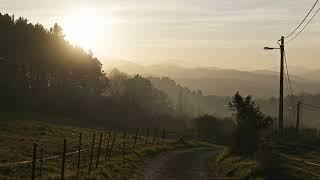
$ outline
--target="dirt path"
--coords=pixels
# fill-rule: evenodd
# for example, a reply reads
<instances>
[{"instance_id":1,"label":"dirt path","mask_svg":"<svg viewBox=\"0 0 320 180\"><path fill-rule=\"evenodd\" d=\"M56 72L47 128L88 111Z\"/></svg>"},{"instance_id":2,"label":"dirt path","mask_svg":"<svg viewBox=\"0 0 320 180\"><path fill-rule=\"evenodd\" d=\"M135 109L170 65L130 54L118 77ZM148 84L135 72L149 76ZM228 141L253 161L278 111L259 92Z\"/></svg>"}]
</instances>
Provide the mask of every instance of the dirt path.
<instances>
[{"instance_id":1,"label":"dirt path","mask_svg":"<svg viewBox=\"0 0 320 180\"><path fill-rule=\"evenodd\" d=\"M169 153L160 155L153 159L146 162L146 166L144 170L143 176L136 178L142 180L201 180L214 179L211 174L208 165L209 160L217 154L222 148L195 148L193 149L181 150L177 150Z\"/></svg>"}]
</instances>

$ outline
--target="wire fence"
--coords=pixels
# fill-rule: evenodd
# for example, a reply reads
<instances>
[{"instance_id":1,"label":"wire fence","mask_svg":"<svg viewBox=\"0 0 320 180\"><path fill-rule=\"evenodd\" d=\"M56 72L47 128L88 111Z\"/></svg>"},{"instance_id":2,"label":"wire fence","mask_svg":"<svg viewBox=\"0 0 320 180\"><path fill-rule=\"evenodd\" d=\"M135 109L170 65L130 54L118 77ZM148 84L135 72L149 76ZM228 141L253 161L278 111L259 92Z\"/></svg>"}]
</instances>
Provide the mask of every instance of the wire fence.
<instances>
[{"instance_id":1,"label":"wire fence","mask_svg":"<svg viewBox=\"0 0 320 180\"><path fill-rule=\"evenodd\" d=\"M274 153L277 155L281 157L290 161L294 161L302 164L299 166L295 165L291 165L291 167L298 170L298 171L302 171L303 172L314 176L318 178L320 177L320 175L313 171L306 169L305 165L309 165L319 168L320 166L320 164L308 161L308 160L300 158L293 157L285 154L283 153ZM300 167L301 166L303 167Z\"/></svg>"},{"instance_id":2,"label":"wire fence","mask_svg":"<svg viewBox=\"0 0 320 180\"><path fill-rule=\"evenodd\" d=\"M35 143L32 145L32 155L29 160L16 162L0 163L0 170L6 169L7 173L5 173L13 177L18 168L19 173L24 172L23 177L28 177L33 180L38 179L42 179L46 177L60 177L60 179L65 179L66 175L70 176L72 174L73 179L80 179L80 177L88 176L96 169L109 162L117 161L124 164L126 160L126 156L130 154L135 154L137 149L153 146L163 146L172 141L173 137L177 137L177 133L169 132L164 129L151 128L143 129L137 128L133 130L128 129L108 131L99 131L89 130L85 131L78 129L73 129L73 131L78 133L78 140L63 138L61 144L57 144L58 150L56 154L44 156L44 147Z\"/></svg>"}]
</instances>

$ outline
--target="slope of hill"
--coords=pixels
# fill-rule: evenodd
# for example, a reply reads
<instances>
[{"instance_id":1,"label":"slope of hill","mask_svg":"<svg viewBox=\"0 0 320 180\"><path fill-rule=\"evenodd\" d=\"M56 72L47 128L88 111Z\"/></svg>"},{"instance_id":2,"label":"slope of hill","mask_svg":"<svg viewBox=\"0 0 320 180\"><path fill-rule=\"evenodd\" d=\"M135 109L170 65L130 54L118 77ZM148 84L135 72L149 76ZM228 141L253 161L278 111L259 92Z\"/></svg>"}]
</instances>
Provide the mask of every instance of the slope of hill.
<instances>
[{"instance_id":1,"label":"slope of hill","mask_svg":"<svg viewBox=\"0 0 320 180\"><path fill-rule=\"evenodd\" d=\"M224 69L212 67L200 67L188 68L176 65L177 64L162 64L147 66L142 66L131 62L123 61L114 66L120 70L130 74L139 74L147 76L162 77L170 77L182 86L186 86L192 89L201 89L205 94L209 95L228 96L232 94L236 91L239 91L245 94L249 94L261 97L266 97L277 96L278 92L278 85L279 81L278 72L267 70L247 71L243 71L231 69ZM296 93L316 93L320 92L320 87L316 85L320 82L316 77L320 77L320 71L310 71L299 72L300 77L293 72L291 72L291 76L292 85Z\"/></svg>"}]
</instances>

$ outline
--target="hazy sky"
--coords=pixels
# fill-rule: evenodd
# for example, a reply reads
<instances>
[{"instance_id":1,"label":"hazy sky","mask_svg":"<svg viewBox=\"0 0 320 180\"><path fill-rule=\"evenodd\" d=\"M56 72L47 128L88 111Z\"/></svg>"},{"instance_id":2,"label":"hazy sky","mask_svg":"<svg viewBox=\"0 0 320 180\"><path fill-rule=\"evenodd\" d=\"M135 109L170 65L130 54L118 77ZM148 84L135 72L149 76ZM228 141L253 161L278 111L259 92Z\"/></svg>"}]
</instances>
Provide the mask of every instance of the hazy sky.
<instances>
[{"instance_id":1,"label":"hazy sky","mask_svg":"<svg viewBox=\"0 0 320 180\"><path fill-rule=\"evenodd\" d=\"M76 33L81 37L80 41L90 37L94 40L90 42L90 47L98 58L103 62L107 62L111 59L122 59L144 64L155 64L163 61L174 60L185 61L182 65L193 64L200 66L213 66L225 68L248 69L274 69L279 63L279 51L267 52L262 50L263 46L277 46L276 42L281 36L289 33L300 21L316 0L229 0L225 1L215 0L89 0L0 0L0 12L26 17L32 22L38 22L48 27L57 22L63 26L70 26L70 17L82 17L89 13L93 15L83 19L75 26L80 30L75 33L75 27L69 29L69 34ZM306 31L295 41L288 45L287 54L289 66L300 66L310 68L320 68L320 29L319 18L316 18ZM99 31L84 31L94 22L93 27L99 27Z\"/></svg>"}]
</instances>

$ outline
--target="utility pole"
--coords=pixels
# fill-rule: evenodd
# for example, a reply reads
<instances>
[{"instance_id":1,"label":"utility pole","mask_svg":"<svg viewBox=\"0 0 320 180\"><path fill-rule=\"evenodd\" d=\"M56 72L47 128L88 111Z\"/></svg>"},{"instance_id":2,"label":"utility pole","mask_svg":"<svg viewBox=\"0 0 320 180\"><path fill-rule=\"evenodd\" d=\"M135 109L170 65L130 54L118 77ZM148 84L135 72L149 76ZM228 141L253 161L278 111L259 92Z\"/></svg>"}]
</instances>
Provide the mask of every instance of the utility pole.
<instances>
[{"instance_id":1,"label":"utility pole","mask_svg":"<svg viewBox=\"0 0 320 180\"><path fill-rule=\"evenodd\" d=\"M283 136L283 89L284 71L284 54L285 56L284 47L284 38L282 35L280 42L281 40L280 49L281 56L280 71L280 86L279 103L279 135L282 136Z\"/></svg>"},{"instance_id":2,"label":"utility pole","mask_svg":"<svg viewBox=\"0 0 320 180\"><path fill-rule=\"evenodd\" d=\"M296 122L296 132L299 132L300 122L300 107L301 103L302 102L298 101L297 106L297 115L296 119L297 117Z\"/></svg>"},{"instance_id":3,"label":"utility pole","mask_svg":"<svg viewBox=\"0 0 320 180\"><path fill-rule=\"evenodd\" d=\"M280 40L279 40L281 44L279 44L280 46L280 48L268 47L264 47L265 50L269 50L280 49L281 56L280 69L280 84L279 91L280 89L279 96L279 118L278 116L279 122L278 121L279 127L279 135L280 137L283 136L283 101L283 92L284 68L284 58L285 54L284 47L284 36L282 36Z\"/></svg>"}]
</instances>

